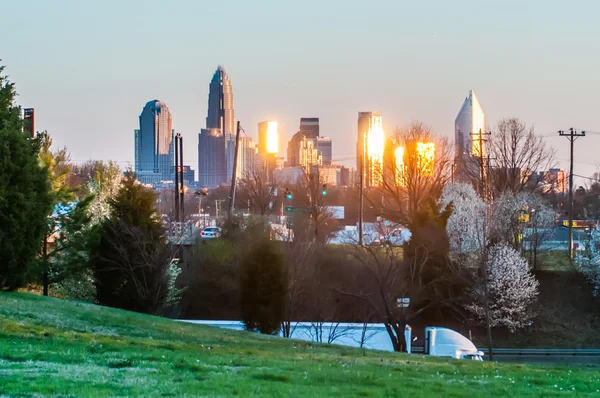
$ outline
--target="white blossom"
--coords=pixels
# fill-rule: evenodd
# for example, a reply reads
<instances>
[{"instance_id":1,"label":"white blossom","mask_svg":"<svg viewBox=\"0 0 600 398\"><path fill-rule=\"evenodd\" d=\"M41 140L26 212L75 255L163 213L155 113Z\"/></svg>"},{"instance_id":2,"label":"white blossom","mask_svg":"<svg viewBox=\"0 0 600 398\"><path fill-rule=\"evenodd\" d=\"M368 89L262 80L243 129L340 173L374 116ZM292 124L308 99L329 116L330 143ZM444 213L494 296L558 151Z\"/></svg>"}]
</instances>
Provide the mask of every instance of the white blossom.
<instances>
[{"instance_id":1,"label":"white blossom","mask_svg":"<svg viewBox=\"0 0 600 398\"><path fill-rule=\"evenodd\" d=\"M486 213L486 204L477 194L470 184L458 183L445 185L440 201L441 205L446 206L452 203L453 209L452 213L448 220L447 229L451 251L462 254L480 250L485 241L484 236L484 229Z\"/></svg>"},{"instance_id":2,"label":"white blossom","mask_svg":"<svg viewBox=\"0 0 600 398\"><path fill-rule=\"evenodd\" d=\"M576 263L580 272L581 271L593 288L595 296L600 296L600 227L596 227L591 232L587 253L578 252L575 258Z\"/></svg>"},{"instance_id":3,"label":"white blossom","mask_svg":"<svg viewBox=\"0 0 600 398\"><path fill-rule=\"evenodd\" d=\"M518 252L506 244L502 243L494 246L489 250L487 268L490 325L493 327L502 326L506 327L511 331L527 326L533 316L531 306L537 298L539 283L529 271L528 262L520 256ZM485 321L485 314L483 286L478 286L474 291L476 300L465 307L472 313L481 321Z\"/></svg>"}]
</instances>

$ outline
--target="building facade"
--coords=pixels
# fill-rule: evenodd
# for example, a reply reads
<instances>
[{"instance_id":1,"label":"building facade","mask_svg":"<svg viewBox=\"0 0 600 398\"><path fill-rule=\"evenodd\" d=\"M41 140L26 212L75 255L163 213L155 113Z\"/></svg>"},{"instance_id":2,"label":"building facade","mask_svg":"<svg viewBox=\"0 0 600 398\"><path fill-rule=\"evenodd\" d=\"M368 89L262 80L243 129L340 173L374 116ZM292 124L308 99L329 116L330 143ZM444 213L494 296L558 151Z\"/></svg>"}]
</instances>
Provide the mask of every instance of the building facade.
<instances>
[{"instance_id":1,"label":"building facade","mask_svg":"<svg viewBox=\"0 0 600 398\"><path fill-rule=\"evenodd\" d=\"M202 129L198 137L198 182L201 187L213 188L223 184L227 183L227 167L224 148L225 142L225 138L220 129Z\"/></svg>"},{"instance_id":2,"label":"building facade","mask_svg":"<svg viewBox=\"0 0 600 398\"><path fill-rule=\"evenodd\" d=\"M301 118L300 123L300 127L299 131L306 137L315 139L319 137L320 135L319 122L319 118L313 118Z\"/></svg>"},{"instance_id":3,"label":"building facade","mask_svg":"<svg viewBox=\"0 0 600 398\"><path fill-rule=\"evenodd\" d=\"M316 147L320 156L321 156L323 165L330 165L333 163L332 154L332 139L327 137L319 137L315 139Z\"/></svg>"},{"instance_id":4,"label":"building facade","mask_svg":"<svg viewBox=\"0 0 600 398\"><path fill-rule=\"evenodd\" d=\"M358 112L358 119L357 156L357 170L362 174L364 187L377 187L381 186L383 179L383 169L385 138L382 122L382 116L380 112L373 112Z\"/></svg>"},{"instance_id":5,"label":"building facade","mask_svg":"<svg viewBox=\"0 0 600 398\"><path fill-rule=\"evenodd\" d=\"M151 184L160 181L170 181L174 179L174 131L172 127L172 117L166 104L158 100L152 100L145 105L139 117L139 122L140 128L134 132L135 161L134 166L135 171L142 183Z\"/></svg>"},{"instance_id":6,"label":"building facade","mask_svg":"<svg viewBox=\"0 0 600 398\"><path fill-rule=\"evenodd\" d=\"M277 154L279 150L279 139L278 126L277 122L273 121L263 121L258 124L258 153L272 153Z\"/></svg>"},{"instance_id":7,"label":"building facade","mask_svg":"<svg viewBox=\"0 0 600 398\"><path fill-rule=\"evenodd\" d=\"M226 172L229 179L232 175L235 151L236 123L234 114L233 95L231 82L228 75L223 66L219 65L213 76L209 86L208 109L206 121L206 129L220 129L224 138L224 146L223 150L225 154L227 167Z\"/></svg>"}]
</instances>

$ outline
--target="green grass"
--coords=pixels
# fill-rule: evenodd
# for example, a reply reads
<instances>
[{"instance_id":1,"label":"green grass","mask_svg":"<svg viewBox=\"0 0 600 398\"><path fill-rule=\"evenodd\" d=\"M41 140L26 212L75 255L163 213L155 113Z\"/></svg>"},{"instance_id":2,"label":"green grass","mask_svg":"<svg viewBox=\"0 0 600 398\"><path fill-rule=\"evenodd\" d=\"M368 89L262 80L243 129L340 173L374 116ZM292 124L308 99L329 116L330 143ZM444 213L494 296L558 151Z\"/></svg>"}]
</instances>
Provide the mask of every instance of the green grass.
<instances>
[{"instance_id":1,"label":"green grass","mask_svg":"<svg viewBox=\"0 0 600 398\"><path fill-rule=\"evenodd\" d=\"M42 297L24 293L0 293L0 396L309 396L373 397L408 396L454 397L473 396L546 396L600 394L600 375L597 370L579 367L534 366L460 361L314 344L184 323L82 303Z\"/></svg>"}]
</instances>

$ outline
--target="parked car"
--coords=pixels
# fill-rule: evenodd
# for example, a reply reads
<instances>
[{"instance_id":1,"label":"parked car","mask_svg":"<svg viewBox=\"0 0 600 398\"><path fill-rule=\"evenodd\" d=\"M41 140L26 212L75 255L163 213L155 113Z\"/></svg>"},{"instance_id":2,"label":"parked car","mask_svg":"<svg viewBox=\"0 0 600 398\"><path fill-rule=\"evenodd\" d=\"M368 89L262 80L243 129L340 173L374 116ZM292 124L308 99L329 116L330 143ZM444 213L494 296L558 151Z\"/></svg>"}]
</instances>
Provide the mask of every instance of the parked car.
<instances>
[{"instance_id":1,"label":"parked car","mask_svg":"<svg viewBox=\"0 0 600 398\"><path fill-rule=\"evenodd\" d=\"M221 236L222 236L222 229L218 227L205 227L201 232L201 238L204 239L208 239L217 238Z\"/></svg>"}]
</instances>

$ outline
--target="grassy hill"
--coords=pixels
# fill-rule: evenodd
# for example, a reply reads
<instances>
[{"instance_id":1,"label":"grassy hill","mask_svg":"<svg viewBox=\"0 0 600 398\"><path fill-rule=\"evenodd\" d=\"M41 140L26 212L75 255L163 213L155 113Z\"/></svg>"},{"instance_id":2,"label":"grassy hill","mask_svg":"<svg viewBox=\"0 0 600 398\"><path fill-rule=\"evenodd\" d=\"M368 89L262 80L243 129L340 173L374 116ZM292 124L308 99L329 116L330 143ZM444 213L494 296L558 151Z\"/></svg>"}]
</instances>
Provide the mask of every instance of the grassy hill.
<instances>
[{"instance_id":1,"label":"grassy hill","mask_svg":"<svg viewBox=\"0 0 600 398\"><path fill-rule=\"evenodd\" d=\"M24 293L0 293L0 395L7 396L235 396L411 396L544 396L600 394L600 374L593 368L576 367L532 366L459 361L323 345L189 324L77 302L42 297Z\"/></svg>"}]
</instances>

